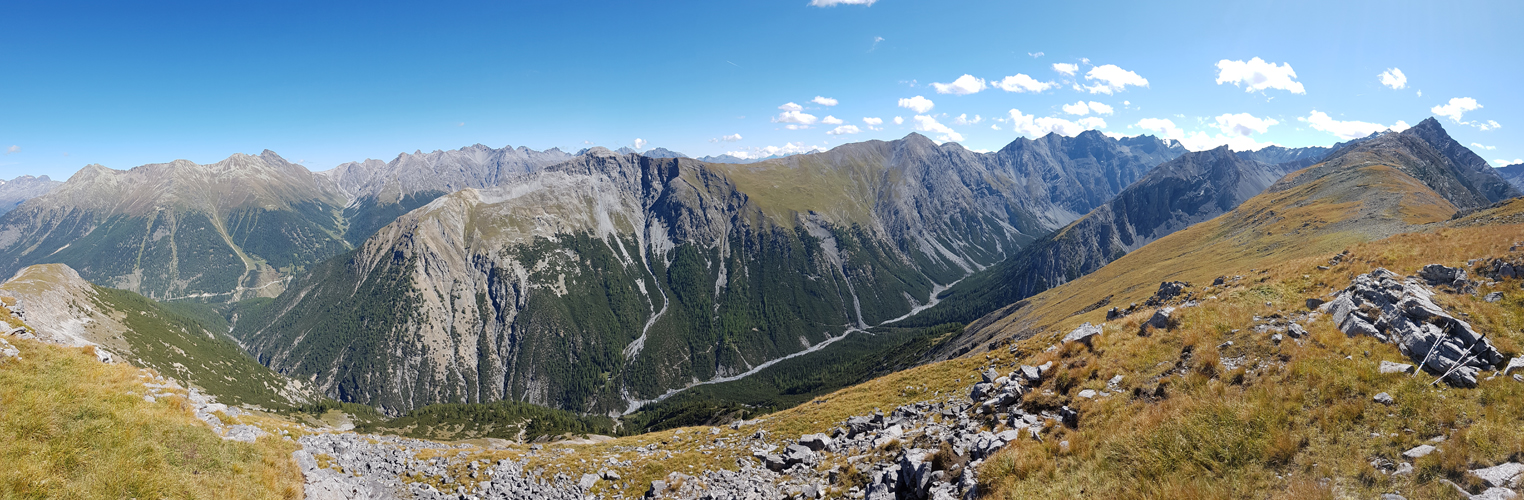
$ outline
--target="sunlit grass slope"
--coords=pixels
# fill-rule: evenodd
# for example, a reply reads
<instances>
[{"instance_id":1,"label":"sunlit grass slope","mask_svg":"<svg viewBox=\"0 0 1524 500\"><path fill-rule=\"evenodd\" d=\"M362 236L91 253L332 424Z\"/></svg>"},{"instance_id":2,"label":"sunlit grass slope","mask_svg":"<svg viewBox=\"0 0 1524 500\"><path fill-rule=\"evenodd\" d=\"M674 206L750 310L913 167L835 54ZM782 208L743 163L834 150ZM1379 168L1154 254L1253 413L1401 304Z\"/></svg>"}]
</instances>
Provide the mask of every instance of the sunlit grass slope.
<instances>
[{"instance_id":1,"label":"sunlit grass slope","mask_svg":"<svg viewBox=\"0 0 1524 500\"><path fill-rule=\"evenodd\" d=\"M1434 375L1379 374L1379 361L1410 362L1392 345L1339 333L1326 317L1308 323L1309 337L1275 343L1268 333L1254 333L1254 317L1305 312L1304 301L1347 286L1351 276L1381 267L1410 275L1426 264L1464 265L1468 259L1509 256L1515 242L1524 241L1524 201L1518 200L1433 230L1348 246L1351 257L1325 271L1329 255L1289 259L1247 275L1238 285L1189 289L1209 297L1200 306L1180 310L1178 327L1140 337L1139 328L1152 308L1109 323L1093 350L1080 345L1045 353L1053 337L1045 334L1016 344L1016 354L1023 365L1054 361L1054 373L1028 400L1042 406L1068 405L1080 411L1079 427L1045 439L1018 441L984 464L980 478L993 498L1092 496L1098 498L1372 498L1398 491L1410 498L1458 498L1446 480L1480 491L1464 471L1524 458L1524 384L1504 376L1483 380L1476 389L1456 389L1433 383ZM1482 288L1478 295L1439 294L1435 300L1488 334L1505 356L1518 356L1524 341L1524 299L1519 280L1506 280ZM1383 474L1371 462L1402 463L1401 452L1442 437L1438 452L1416 461L1412 475ZM1123 375L1120 393L1093 401L1075 396L1083 389L1105 390L1108 379ZM1373 402L1371 397L1385 391L1396 400L1390 407ZM1503 290L1505 300L1488 304L1480 296Z\"/></svg>"},{"instance_id":2,"label":"sunlit grass slope","mask_svg":"<svg viewBox=\"0 0 1524 500\"><path fill-rule=\"evenodd\" d=\"M1249 274L1291 259L1316 256L1326 258L1350 245L1417 229L1423 225L1445 221L1457 210L1453 205L1411 176L1385 165L1366 165L1319 173L1314 167L1296 173L1228 213L1153 242L1084 277L1000 310L970 325L966 334L944 349L947 353L978 352L997 347L1007 340L1090 322L1102 322L1109 307L1123 307L1151 296L1163 281L1184 281L1199 285L1209 284L1217 277Z\"/></svg>"},{"instance_id":3,"label":"sunlit grass slope","mask_svg":"<svg viewBox=\"0 0 1524 500\"><path fill-rule=\"evenodd\" d=\"M289 456L296 444L266 435L253 444L222 440L193 416L184 397L169 396L152 403L144 401L146 372L123 364L102 364L87 349L69 348L10 338L22 355L0 363L0 465L0 498L123 498L292 499L301 497L302 476Z\"/></svg>"}]
</instances>

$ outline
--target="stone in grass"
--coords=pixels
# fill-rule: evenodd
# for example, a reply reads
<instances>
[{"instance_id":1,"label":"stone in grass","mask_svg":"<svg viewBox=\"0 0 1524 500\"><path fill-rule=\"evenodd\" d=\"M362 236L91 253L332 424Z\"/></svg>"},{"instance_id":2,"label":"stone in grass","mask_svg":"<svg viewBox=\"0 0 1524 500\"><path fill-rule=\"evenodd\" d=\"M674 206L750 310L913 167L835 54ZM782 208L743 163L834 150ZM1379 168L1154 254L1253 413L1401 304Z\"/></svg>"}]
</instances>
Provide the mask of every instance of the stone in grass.
<instances>
[{"instance_id":1,"label":"stone in grass","mask_svg":"<svg viewBox=\"0 0 1524 500\"><path fill-rule=\"evenodd\" d=\"M1398 373L1412 373L1415 369L1414 365L1385 361L1381 361L1378 369L1381 374Z\"/></svg>"},{"instance_id":2,"label":"stone in grass","mask_svg":"<svg viewBox=\"0 0 1524 500\"><path fill-rule=\"evenodd\" d=\"M1429 454L1436 450L1436 447L1429 445L1420 445L1404 452L1401 456L1411 459L1415 459L1420 458Z\"/></svg>"},{"instance_id":3,"label":"stone in grass","mask_svg":"<svg viewBox=\"0 0 1524 500\"><path fill-rule=\"evenodd\" d=\"M1067 344L1073 342L1080 342L1088 346L1093 347L1093 339L1102 333L1102 328L1087 322L1083 324L1068 334L1062 339L1062 343Z\"/></svg>"},{"instance_id":4,"label":"stone in grass","mask_svg":"<svg viewBox=\"0 0 1524 500\"><path fill-rule=\"evenodd\" d=\"M1079 392L1078 396L1082 398L1090 399L1094 398L1097 394L1096 390L1086 389Z\"/></svg>"},{"instance_id":5,"label":"stone in grass","mask_svg":"<svg viewBox=\"0 0 1524 500\"><path fill-rule=\"evenodd\" d=\"M1389 393L1383 392L1378 394L1373 397L1373 401L1381 404L1390 406L1395 403L1393 397Z\"/></svg>"},{"instance_id":6,"label":"stone in grass","mask_svg":"<svg viewBox=\"0 0 1524 500\"><path fill-rule=\"evenodd\" d=\"M1518 463L1505 463L1496 466L1469 471L1490 487L1497 487L1516 488L1524 484L1524 464Z\"/></svg>"},{"instance_id":7,"label":"stone in grass","mask_svg":"<svg viewBox=\"0 0 1524 500\"><path fill-rule=\"evenodd\" d=\"M1485 301L1491 303L1500 301L1504 299L1503 293L1499 291L1495 291L1487 294L1484 298Z\"/></svg>"},{"instance_id":8,"label":"stone in grass","mask_svg":"<svg viewBox=\"0 0 1524 500\"><path fill-rule=\"evenodd\" d=\"M1513 358L1509 361L1504 369L1504 375L1510 375L1517 371L1520 372L1524 372L1524 356L1519 356Z\"/></svg>"},{"instance_id":9,"label":"stone in grass","mask_svg":"<svg viewBox=\"0 0 1524 500\"><path fill-rule=\"evenodd\" d=\"M600 479L600 478L597 474L587 473L582 475L578 482L578 485L585 490L594 487Z\"/></svg>"}]
</instances>

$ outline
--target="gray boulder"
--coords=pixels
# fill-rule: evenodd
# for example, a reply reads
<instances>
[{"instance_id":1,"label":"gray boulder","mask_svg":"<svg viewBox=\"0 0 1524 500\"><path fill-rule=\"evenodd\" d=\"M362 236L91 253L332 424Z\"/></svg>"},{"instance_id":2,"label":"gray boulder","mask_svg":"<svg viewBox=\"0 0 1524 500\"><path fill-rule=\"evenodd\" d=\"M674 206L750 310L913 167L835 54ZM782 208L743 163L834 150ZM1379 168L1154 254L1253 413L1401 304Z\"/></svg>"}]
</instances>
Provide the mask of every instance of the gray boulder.
<instances>
[{"instance_id":1,"label":"gray boulder","mask_svg":"<svg viewBox=\"0 0 1524 500\"><path fill-rule=\"evenodd\" d=\"M1437 264L1429 264L1422 268L1419 273L1419 277L1427 281L1429 285L1448 285L1456 287L1464 287L1467 283L1467 274L1465 270L1460 268L1450 267Z\"/></svg>"},{"instance_id":2,"label":"gray boulder","mask_svg":"<svg viewBox=\"0 0 1524 500\"><path fill-rule=\"evenodd\" d=\"M1414 372L1415 368L1413 365L1388 361L1381 361L1378 369L1379 373L1385 374L1396 373L1410 373Z\"/></svg>"},{"instance_id":3,"label":"gray boulder","mask_svg":"<svg viewBox=\"0 0 1524 500\"><path fill-rule=\"evenodd\" d=\"M1168 329L1171 322L1171 317L1175 311L1175 307L1165 307L1156 311L1146 324L1147 327L1158 329Z\"/></svg>"},{"instance_id":4,"label":"gray boulder","mask_svg":"<svg viewBox=\"0 0 1524 500\"><path fill-rule=\"evenodd\" d=\"M1080 342L1088 346L1093 347L1093 338L1102 334L1102 327L1094 325L1087 322L1073 330L1062 339L1062 343L1067 344L1073 342Z\"/></svg>"},{"instance_id":5,"label":"gray boulder","mask_svg":"<svg viewBox=\"0 0 1524 500\"><path fill-rule=\"evenodd\" d=\"M1490 487L1518 488L1524 485L1524 464L1514 462L1510 462L1491 467L1469 471Z\"/></svg>"},{"instance_id":6,"label":"gray boulder","mask_svg":"<svg viewBox=\"0 0 1524 500\"><path fill-rule=\"evenodd\" d=\"M1381 392L1374 396L1373 399L1374 402L1389 406L1395 403L1394 398L1390 394L1385 392Z\"/></svg>"},{"instance_id":7,"label":"gray boulder","mask_svg":"<svg viewBox=\"0 0 1524 500\"><path fill-rule=\"evenodd\" d=\"M1524 372L1524 356L1518 356L1511 359L1507 364L1503 371L1504 375L1509 375L1514 374L1515 371Z\"/></svg>"},{"instance_id":8,"label":"gray boulder","mask_svg":"<svg viewBox=\"0 0 1524 500\"><path fill-rule=\"evenodd\" d=\"M1498 302L1504 299L1504 294L1500 291L1495 291L1487 294L1484 298L1485 301L1491 303Z\"/></svg>"},{"instance_id":9,"label":"gray boulder","mask_svg":"<svg viewBox=\"0 0 1524 500\"><path fill-rule=\"evenodd\" d=\"M1424 444L1426 445L1420 445L1404 452L1402 456L1409 459L1417 459L1426 456L1436 450L1435 446Z\"/></svg>"},{"instance_id":10,"label":"gray boulder","mask_svg":"<svg viewBox=\"0 0 1524 500\"><path fill-rule=\"evenodd\" d=\"M819 451L828 448L833 443L832 439L824 434L807 434L800 437L799 444L813 451Z\"/></svg>"},{"instance_id":11,"label":"gray boulder","mask_svg":"<svg viewBox=\"0 0 1524 500\"><path fill-rule=\"evenodd\" d=\"M784 461L790 466L801 464L813 467L818 461L818 456L815 452L808 448L798 444L787 446L783 455Z\"/></svg>"}]
</instances>

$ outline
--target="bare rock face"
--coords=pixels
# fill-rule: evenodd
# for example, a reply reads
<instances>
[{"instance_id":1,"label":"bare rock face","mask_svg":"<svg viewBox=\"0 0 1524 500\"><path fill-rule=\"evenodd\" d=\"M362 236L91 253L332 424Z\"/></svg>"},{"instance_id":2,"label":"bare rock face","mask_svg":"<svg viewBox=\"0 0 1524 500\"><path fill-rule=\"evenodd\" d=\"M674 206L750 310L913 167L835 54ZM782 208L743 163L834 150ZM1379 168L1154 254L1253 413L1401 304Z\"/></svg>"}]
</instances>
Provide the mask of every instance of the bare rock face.
<instances>
[{"instance_id":1,"label":"bare rock face","mask_svg":"<svg viewBox=\"0 0 1524 500\"><path fill-rule=\"evenodd\" d=\"M1479 371L1501 368L1505 360L1500 352L1468 323L1450 315L1433 301L1434 291L1417 278L1400 279L1396 274L1384 269L1378 269L1370 273L1357 276L1352 285L1339 293L1334 300L1322 306L1339 329L1349 335L1368 335L1385 342L1395 343L1401 351L1426 371L1441 377L1449 384L1460 387L1475 387ZM1447 284L1465 280L1464 271L1430 264L1420 273L1427 281Z\"/></svg>"}]
</instances>

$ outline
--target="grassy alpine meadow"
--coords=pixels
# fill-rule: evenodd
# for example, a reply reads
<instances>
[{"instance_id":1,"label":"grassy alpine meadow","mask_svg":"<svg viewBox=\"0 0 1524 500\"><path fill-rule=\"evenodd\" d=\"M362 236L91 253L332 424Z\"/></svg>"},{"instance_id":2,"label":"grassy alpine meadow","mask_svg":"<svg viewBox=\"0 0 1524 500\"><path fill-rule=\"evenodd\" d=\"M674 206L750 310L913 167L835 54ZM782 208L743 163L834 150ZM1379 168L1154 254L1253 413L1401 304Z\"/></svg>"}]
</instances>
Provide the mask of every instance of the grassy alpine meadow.
<instances>
[{"instance_id":1,"label":"grassy alpine meadow","mask_svg":"<svg viewBox=\"0 0 1524 500\"><path fill-rule=\"evenodd\" d=\"M1105 498L1372 498L1395 491L1410 498L1460 498L1455 484L1477 494L1483 487L1466 471L1524 458L1524 384L1500 373L1484 372L1476 389L1451 388L1428 374L1380 374L1380 361L1412 363L1391 344L1340 333L1326 316L1307 322L1308 337L1271 340L1271 332L1254 332L1260 318L1306 314L1305 298L1321 298L1348 285L1352 277L1382 267L1408 276L1430 263L1464 267L1469 259L1518 256L1514 243L1524 240L1524 225L1517 224L1524 203L1516 202L1416 232L1351 246L1344 261L1328 267L1330 255L1289 260L1261 269L1223 269L1225 275L1244 277L1217 287L1194 286L1202 305L1178 310L1175 327L1139 334L1154 309L1148 308L1106 324L1104 336L1089 349L1078 343L1046 352L1057 335L1083 321L1100 322L1093 312L1071 317L1051 331L1014 345L1020 364L1055 363L1055 373L1026 399L1037 407L1068 405L1081 413L1077 429L1060 428L1042 440L1020 439L984 463L980 471L981 490L992 499L1083 496ZM1518 279L1484 284L1475 295L1439 293L1435 301L1485 334L1506 357L1519 356L1524 342L1524 292ZM1411 474L1390 474L1404 451L1422 444L1434 444L1439 450L1414 462ZM1119 391L1109 397L1085 399L1075 396L1086 388L1103 392L1114 375L1123 375ZM1394 397L1391 406L1372 401L1382 391ZM1501 290L1504 300L1488 303L1482 297Z\"/></svg>"},{"instance_id":2,"label":"grassy alpine meadow","mask_svg":"<svg viewBox=\"0 0 1524 500\"><path fill-rule=\"evenodd\" d=\"M151 403L143 399L150 372L122 364L100 364L90 348L69 348L10 338L22 355L0 362L0 443L0 498L296 499L302 496L302 475L290 457L297 444L268 435L251 444L222 440L194 416L184 396L168 396Z\"/></svg>"}]
</instances>

